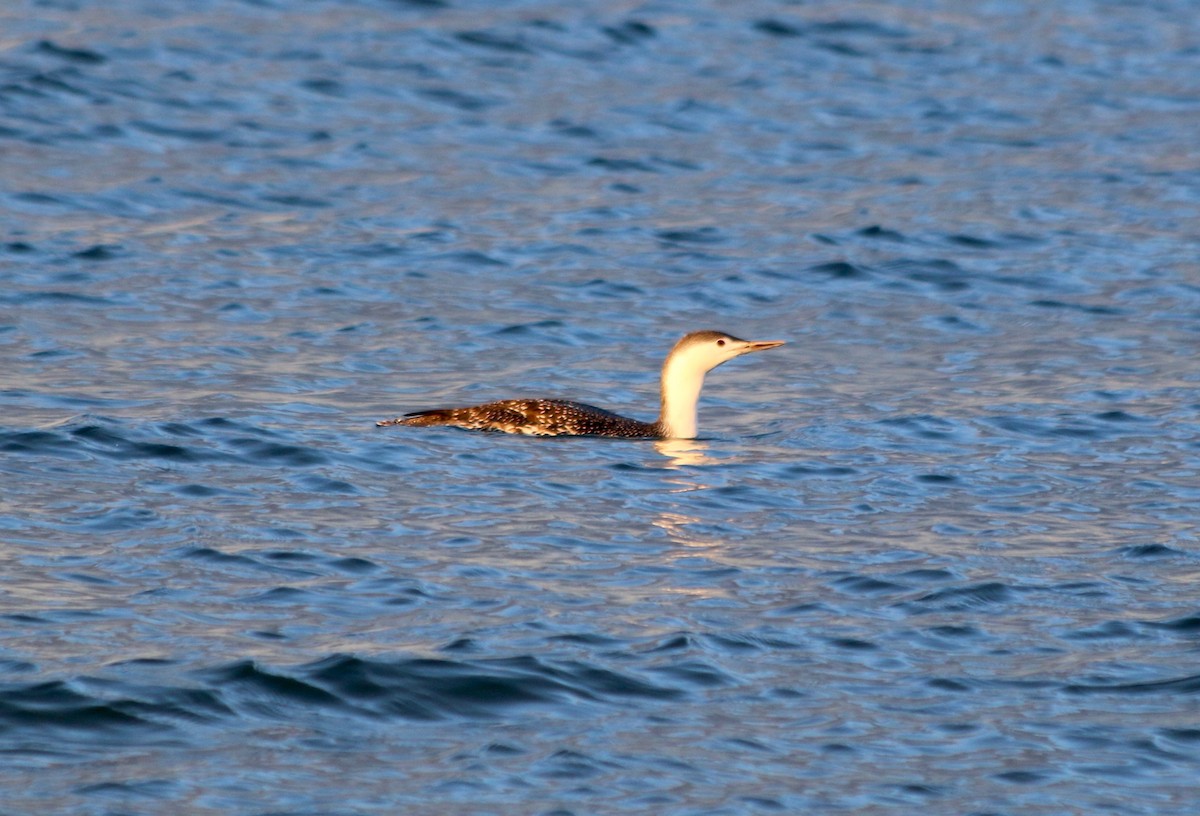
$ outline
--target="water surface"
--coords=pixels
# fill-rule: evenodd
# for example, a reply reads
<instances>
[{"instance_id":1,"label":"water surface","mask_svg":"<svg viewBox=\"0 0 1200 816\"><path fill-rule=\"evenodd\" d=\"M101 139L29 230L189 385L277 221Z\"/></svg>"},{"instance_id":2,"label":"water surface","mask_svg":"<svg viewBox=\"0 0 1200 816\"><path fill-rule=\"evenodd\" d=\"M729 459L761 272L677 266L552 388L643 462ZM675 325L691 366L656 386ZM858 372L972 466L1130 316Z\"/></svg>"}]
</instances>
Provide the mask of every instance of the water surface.
<instances>
[{"instance_id":1,"label":"water surface","mask_svg":"<svg viewBox=\"0 0 1200 816\"><path fill-rule=\"evenodd\" d=\"M0 279L0 748L6 813L831 813L1154 814L1190 812L1199 791L1200 400L1197 396L1200 32L1188 2L790 3L315 2L296 5L213 0L202 3L19 3L0 12ZM517 396L567 397L651 419L661 358L680 333L702 327L790 343L710 374L696 443L520 438L372 425L407 410Z\"/></svg>"}]
</instances>

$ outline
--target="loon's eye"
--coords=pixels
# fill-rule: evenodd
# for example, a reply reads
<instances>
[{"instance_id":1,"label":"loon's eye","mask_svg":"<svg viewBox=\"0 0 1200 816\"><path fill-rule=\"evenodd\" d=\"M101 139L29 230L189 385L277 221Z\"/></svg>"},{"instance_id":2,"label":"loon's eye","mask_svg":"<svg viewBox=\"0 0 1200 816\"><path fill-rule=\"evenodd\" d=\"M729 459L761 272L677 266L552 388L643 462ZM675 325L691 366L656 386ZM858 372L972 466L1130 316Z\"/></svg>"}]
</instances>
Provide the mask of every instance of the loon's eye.
<instances>
[{"instance_id":1,"label":"loon's eye","mask_svg":"<svg viewBox=\"0 0 1200 816\"><path fill-rule=\"evenodd\" d=\"M720 339L716 341L718 346L722 346L723 347L726 343L725 339Z\"/></svg>"}]
</instances>

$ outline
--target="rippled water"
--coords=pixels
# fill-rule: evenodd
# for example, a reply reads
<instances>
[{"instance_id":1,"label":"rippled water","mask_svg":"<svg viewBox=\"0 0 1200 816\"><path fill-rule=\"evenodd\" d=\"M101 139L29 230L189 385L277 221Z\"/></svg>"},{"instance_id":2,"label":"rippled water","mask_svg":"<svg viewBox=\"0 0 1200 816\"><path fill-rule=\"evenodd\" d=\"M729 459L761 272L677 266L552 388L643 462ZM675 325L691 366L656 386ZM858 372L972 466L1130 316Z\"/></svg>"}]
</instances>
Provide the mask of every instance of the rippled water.
<instances>
[{"instance_id":1,"label":"rippled water","mask_svg":"<svg viewBox=\"0 0 1200 816\"><path fill-rule=\"evenodd\" d=\"M1200 403L1196 349L1200 336L1200 24L1186 0L1147 2L472 3L465 0L131 3L18 2L0 9L0 362L0 744L5 813L816 813L1163 814L1192 812L1200 787ZM791 342L711 374L696 443L521 438L372 425L401 411L514 396L571 397L650 420L661 357L680 333L702 327Z\"/></svg>"}]
</instances>

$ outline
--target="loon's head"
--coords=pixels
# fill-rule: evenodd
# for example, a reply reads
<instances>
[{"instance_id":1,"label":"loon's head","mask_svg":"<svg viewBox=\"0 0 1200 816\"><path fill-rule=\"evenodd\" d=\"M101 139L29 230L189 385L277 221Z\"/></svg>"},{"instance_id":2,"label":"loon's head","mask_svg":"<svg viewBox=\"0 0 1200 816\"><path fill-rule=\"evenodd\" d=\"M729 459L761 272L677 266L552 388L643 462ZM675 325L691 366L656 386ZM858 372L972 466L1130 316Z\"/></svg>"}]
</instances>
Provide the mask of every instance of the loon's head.
<instances>
[{"instance_id":1,"label":"loon's head","mask_svg":"<svg viewBox=\"0 0 1200 816\"><path fill-rule=\"evenodd\" d=\"M659 421L664 436L670 438L695 438L697 431L697 403L706 372L730 360L747 353L783 346L783 341L746 341L718 331L697 331L684 336L674 347L664 363L661 381L661 409Z\"/></svg>"},{"instance_id":2,"label":"loon's head","mask_svg":"<svg viewBox=\"0 0 1200 816\"><path fill-rule=\"evenodd\" d=\"M784 344L781 340L753 341L743 340L722 332L707 330L689 333L678 341L668 356L667 361L672 367L681 370L694 372L701 375L726 362L747 353L775 348Z\"/></svg>"}]
</instances>

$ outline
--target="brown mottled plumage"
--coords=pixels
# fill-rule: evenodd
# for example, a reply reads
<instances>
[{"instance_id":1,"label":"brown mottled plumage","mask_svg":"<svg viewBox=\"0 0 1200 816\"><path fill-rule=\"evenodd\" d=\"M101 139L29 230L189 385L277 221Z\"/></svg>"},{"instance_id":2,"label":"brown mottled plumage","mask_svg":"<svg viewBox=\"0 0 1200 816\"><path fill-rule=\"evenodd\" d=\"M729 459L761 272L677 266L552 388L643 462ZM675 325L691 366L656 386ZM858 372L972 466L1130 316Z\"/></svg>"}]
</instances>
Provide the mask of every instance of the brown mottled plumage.
<instances>
[{"instance_id":1,"label":"brown mottled plumage","mask_svg":"<svg viewBox=\"0 0 1200 816\"><path fill-rule=\"evenodd\" d=\"M714 330L689 333L675 345L663 366L661 385L661 412L656 422L647 423L627 418L596 407L570 401L539 399L504 400L470 407L426 410L407 414L401 418L379 421L377 425L452 426L473 430L487 430L539 436L580 435L632 438L694 438L697 430L697 402L707 371L742 354L781 346L784 341L745 341Z\"/></svg>"},{"instance_id":2,"label":"brown mottled plumage","mask_svg":"<svg viewBox=\"0 0 1200 816\"><path fill-rule=\"evenodd\" d=\"M499 401L466 408L436 409L411 413L402 418L378 422L379 426L394 425L424 426L447 425L474 430L490 430L519 434L548 436L565 435L596 435L631 438L659 438L664 435L658 424L639 422L596 407L565 400L525 399Z\"/></svg>"}]
</instances>

